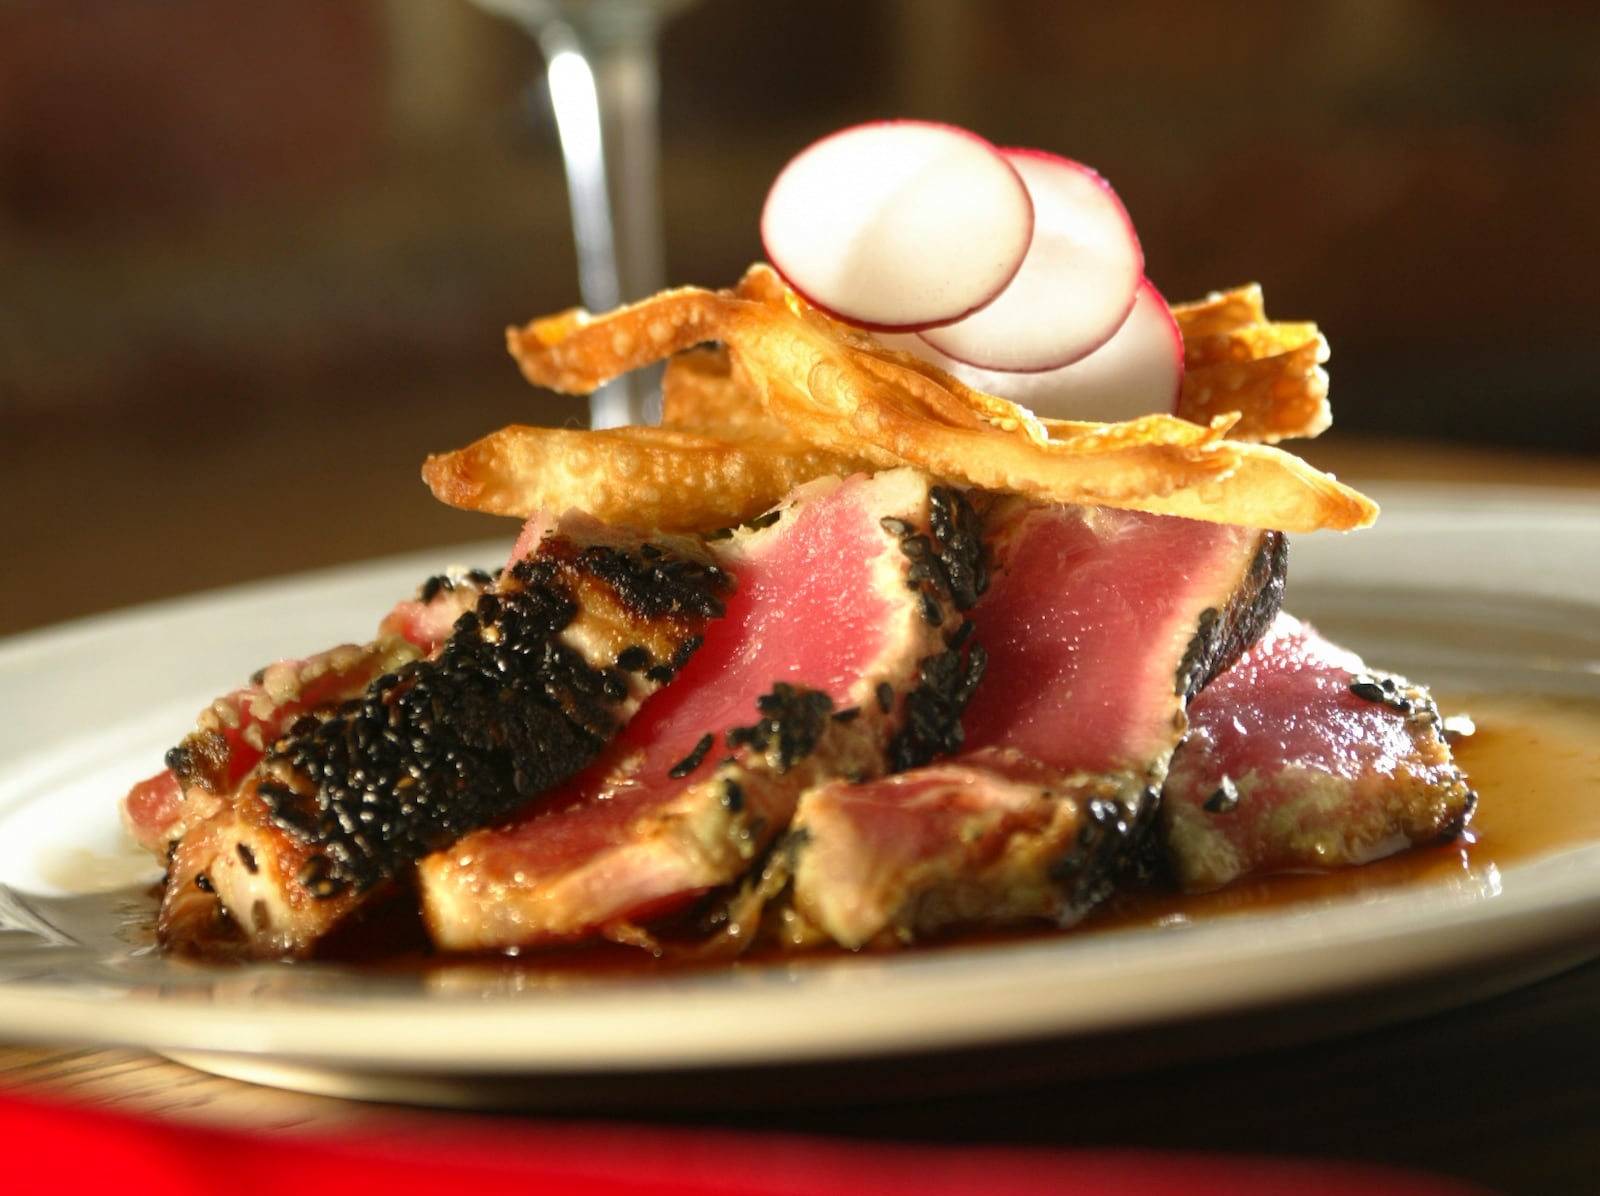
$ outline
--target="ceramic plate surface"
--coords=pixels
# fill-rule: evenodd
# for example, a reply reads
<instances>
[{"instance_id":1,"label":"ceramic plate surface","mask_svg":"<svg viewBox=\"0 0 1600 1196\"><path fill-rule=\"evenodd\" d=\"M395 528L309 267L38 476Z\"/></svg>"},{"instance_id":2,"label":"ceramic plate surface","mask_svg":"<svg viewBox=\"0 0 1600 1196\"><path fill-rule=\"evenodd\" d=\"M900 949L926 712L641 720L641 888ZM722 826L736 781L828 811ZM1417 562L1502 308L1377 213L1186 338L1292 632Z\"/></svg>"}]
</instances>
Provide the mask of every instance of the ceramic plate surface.
<instances>
[{"instance_id":1,"label":"ceramic plate surface","mask_svg":"<svg viewBox=\"0 0 1600 1196\"><path fill-rule=\"evenodd\" d=\"M1522 982L1600 952L1600 842L1576 841L1543 858L1423 884L1188 924L984 942L920 953L819 959L652 974L545 974L528 965L382 971L320 964L211 969L159 959L145 944L156 867L126 842L116 803L129 784L151 773L204 705L265 661L363 637L391 602L447 563L495 564L504 544L363 565L155 605L17 637L0 651L0 1039L134 1046L277 1084L428 1100L472 1101L505 1082L566 1084L648 1076L658 1093L687 1076L814 1067L874 1067L924 1056L1051 1049L1093 1059L1092 1043L1169 1039L1174 1027L1276 1010L1322 1008L1319 1033L1342 1024L1328 1009L1364 1005L1377 1018ZM1600 697L1600 504L1584 497L1504 490L1375 487L1385 513L1369 532L1301 537L1292 543L1288 607L1382 666L1437 686Z\"/></svg>"}]
</instances>

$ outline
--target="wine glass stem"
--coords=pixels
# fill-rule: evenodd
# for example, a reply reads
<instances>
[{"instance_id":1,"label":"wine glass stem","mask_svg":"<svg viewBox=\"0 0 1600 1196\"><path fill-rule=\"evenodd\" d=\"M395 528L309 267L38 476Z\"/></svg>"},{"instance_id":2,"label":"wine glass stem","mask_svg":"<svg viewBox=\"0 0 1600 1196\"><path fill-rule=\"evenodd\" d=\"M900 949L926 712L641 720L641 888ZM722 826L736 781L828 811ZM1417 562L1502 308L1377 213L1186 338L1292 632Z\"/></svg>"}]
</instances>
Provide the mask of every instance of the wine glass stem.
<instances>
[{"instance_id":1,"label":"wine glass stem","mask_svg":"<svg viewBox=\"0 0 1600 1196\"><path fill-rule=\"evenodd\" d=\"M541 25L539 35L566 173L578 258L580 288L586 308L601 312L661 289L664 271L658 191L656 30L653 19L643 13L638 20L578 26L556 19ZM657 390L656 371L634 371L603 388L591 398L591 425L597 428L652 421Z\"/></svg>"}]
</instances>

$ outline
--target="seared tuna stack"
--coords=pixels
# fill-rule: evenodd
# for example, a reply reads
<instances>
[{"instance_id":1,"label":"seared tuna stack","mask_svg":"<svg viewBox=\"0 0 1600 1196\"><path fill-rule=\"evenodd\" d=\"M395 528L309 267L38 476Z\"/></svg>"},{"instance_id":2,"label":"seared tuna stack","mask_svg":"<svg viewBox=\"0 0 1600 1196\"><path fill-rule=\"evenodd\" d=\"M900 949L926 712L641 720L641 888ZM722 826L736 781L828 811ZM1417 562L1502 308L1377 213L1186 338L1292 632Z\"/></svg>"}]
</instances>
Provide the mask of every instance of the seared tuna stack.
<instances>
[{"instance_id":1,"label":"seared tuna stack","mask_svg":"<svg viewBox=\"0 0 1600 1196\"><path fill-rule=\"evenodd\" d=\"M170 863L158 930L167 948L203 956L302 957L365 904L390 893L414 902L434 946L452 952L523 950L604 938L660 951L893 945L980 927L1072 924L1120 885L1148 882L1158 870L1198 888L1251 872L1351 862L1456 832L1472 803L1425 691L1377 674L1280 613L1287 547L1280 533L1136 512L1046 504L958 489L903 468L809 483L752 524L703 536L662 537L604 526L581 514L531 519L503 571L436 577L386 617L374 642L272 666L211 707L159 776L134 789L124 808L138 838Z\"/></svg>"}]
</instances>

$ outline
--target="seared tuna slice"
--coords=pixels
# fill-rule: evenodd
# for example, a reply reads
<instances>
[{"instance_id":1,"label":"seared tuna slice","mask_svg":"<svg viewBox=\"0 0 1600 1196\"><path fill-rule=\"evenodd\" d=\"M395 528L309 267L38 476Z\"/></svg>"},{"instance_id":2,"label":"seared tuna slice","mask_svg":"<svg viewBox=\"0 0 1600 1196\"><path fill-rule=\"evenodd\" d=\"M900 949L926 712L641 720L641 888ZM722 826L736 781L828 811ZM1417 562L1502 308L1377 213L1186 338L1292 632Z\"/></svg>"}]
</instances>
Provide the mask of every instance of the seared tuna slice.
<instances>
[{"instance_id":1,"label":"seared tuna slice","mask_svg":"<svg viewBox=\"0 0 1600 1196\"><path fill-rule=\"evenodd\" d=\"M340 920L425 855L504 815L588 765L650 693L676 674L722 609L729 579L707 559L698 541L648 541L578 522L545 534L534 553L516 560L458 621L434 655L400 664L345 702L315 710L294 722L233 789L220 794L214 814L187 828L172 852L157 934L164 945L183 952L261 957L304 955Z\"/></svg>"},{"instance_id":2,"label":"seared tuna slice","mask_svg":"<svg viewBox=\"0 0 1600 1196\"><path fill-rule=\"evenodd\" d=\"M1186 701L1266 629L1281 604L1286 546L1282 535L1245 528L1100 508L1010 504L986 521L992 576L988 593L972 613L976 638L989 655L988 689L1004 695L1002 700L978 702L965 718L968 747L1007 747L1066 772L1116 773L1127 777L1131 807L1144 789L1158 789L1172 752L1182 736Z\"/></svg>"},{"instance_id":3,"label":"seared tuna slice","mask_svg":"<svg viewBox=\"0 0 1600 1196\"><path fill-rule=\"evenodd\" d=\"M853 949L873 943L905 942L954 927L1000 926L1038 919L1069 923L1095 896L1078 892L1075 883L1094 874L1081 859L1097 847L1087 829L1122 817L1116 777L1070 776L1006 749L985 749L865 783L834 780L803 795L788 849L777 857L776 867L788 869L793 894L769 915L769 934L789 947L831 942Z\"/></svg>"},{"instance_id":4,"label":"seared tuna slice","mask_svg":"<svg viewBox=\"0 0 1600 1196\"><path fill-rule=\"evenodd\" d=\"M1456 766L1436 706L1427 691L1401 678L1370 671L1358 655L1334 644L1291 616L1281 615L1269 633L1191 703L1189 735L1174 759L1162 797L1162 821L1167 862L1177 882L1190 891L1214 888L1251 874L1327 869L1368 862L1414 845L1445 842L1460 834L1477 800L1466 778Z\"/></svg>"},{"instance_id":5,"label":"seared tuna slice","mask_svg":"<svg viewBox=\"0 0 1600 1196\"><path fill-rule=\"evenodd\" d=\"M346 644L300 659L282 659L257 671L246 685L217 699L199 715L196 729L168 753L164 770L134 787L123 802L124 823L142 847L163 857L188 829L213 815L262 758L268 748L302 718L361 695L374 680L438 648L461 615L472 609L493 578L482 570L461 570L429 577L413 598L401 601L380 624L377 639L364 645Z\"/></svg>"},{"instance_id":6,"label":"seared tuna slice","mask_svg":"<svg viewBox=\"0 0 1600 1196\"><path fill-rule=\"evenodd\" d=\"M838 773L864 779L891 767L918 764L959 744L959 718L980 665L962 645L957 593L972 598L984 583L975 520L961 496L910 470L896 470L872 476L822 480L802 488L787 504L720 544L717 561L736 579L736 591L677 680L652 698L599 762L552 798L509 826L475 833L424 861L418 873L425 917L436 944L452 950L502 949L560 942L596 935L637 942L641 925L686 908L705 893L738 880L788 823L798 793Z\"/></svg>"},{"instance_id":7,"label":"seared tuna slice","mask_svg":"<svg viewBox=\"0 0 1600 1196\"><path fill-rule=\"evenodd\" d=\"M967 750L951 760L861 786L831 785L804 796L794 820L796 845L777 859L792 867L791 891L768 917L789 942L824 936L849 947L904 940L938 931L1038 919L1068 925L1107 894L1153 820L1155 799L1184 730L1188 698L1263 630L1281 602L1285 542L1275 533L1127 512L1083 508L1007 505L988 520L992 579L971 617L989 662L979 697L966 716Z\"/></svg>"}]
</instances>

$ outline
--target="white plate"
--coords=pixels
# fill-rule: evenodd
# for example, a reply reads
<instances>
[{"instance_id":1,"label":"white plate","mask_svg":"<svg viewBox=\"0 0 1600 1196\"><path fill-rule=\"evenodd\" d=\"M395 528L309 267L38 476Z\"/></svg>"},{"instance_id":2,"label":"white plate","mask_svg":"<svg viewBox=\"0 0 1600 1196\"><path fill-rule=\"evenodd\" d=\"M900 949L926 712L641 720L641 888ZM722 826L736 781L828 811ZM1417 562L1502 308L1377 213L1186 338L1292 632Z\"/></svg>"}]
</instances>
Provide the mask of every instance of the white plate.
<instances>
[{"instance_id":1,"label":"white plate","mask_svg":"<svg viewBox=\"0 0 1600 1196\"><path fill-rule=\"evenodd\" d=\"M155 958L133 931L150 904L139 892L158 874L122 837L115 806L129 783L153 772L201 706L267 660L363 636L390 602L446 563L494 563L504 544L413 556L167 603L19 637L0 649L0 1039L138 1046L252 1079L318 1090L429 1101L673 1102L733 1095L834 1085L846 1071L855 1093L936 1075L1016 1079L1027 1071L1142 1065L1284 1036L1326 1033L1496 991L1600 953L1600 843L1579 843L1551 858L1426 886L1190 925L988 943L898 956L848 957L645 976L542 977L538 970L488 967L388 973L323 964L208 969ZM1291 551L1289 606L1381 664L1431 683L1600 694L1600 502L1525 492L1387 487L1379 526L1356 535L1299 537Z\"/></svg>"}]
</instances>

